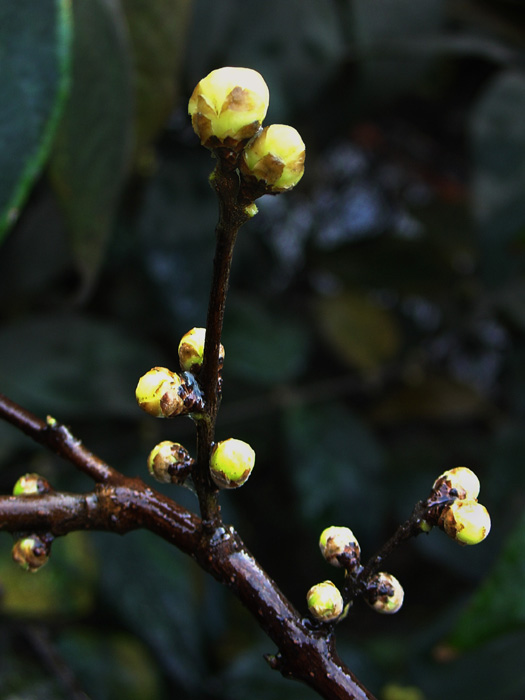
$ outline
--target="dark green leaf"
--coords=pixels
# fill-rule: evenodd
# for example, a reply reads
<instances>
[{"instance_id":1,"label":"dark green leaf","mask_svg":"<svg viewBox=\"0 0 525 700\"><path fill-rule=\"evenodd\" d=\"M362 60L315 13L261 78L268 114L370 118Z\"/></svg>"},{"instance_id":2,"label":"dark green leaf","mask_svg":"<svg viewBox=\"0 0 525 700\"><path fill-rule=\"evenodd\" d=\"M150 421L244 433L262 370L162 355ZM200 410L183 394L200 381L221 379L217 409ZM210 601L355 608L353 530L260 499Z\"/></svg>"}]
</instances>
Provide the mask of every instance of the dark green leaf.
<instances>
[{"instance_id":1,"label":"dark green leaf","mask_svg":"<svg viewBox=\"0 0 525 700\"><path fill-rule=\"evenodd\" d=\"M173 108L177 90L177 78L184 46L184 40L192 0L123 0L122 4L129 28L134 69L136 111L135 116L135 146L138 151L150 143L165 124Z\"/></svg>"},{"instance_id":2,"label":"dark green leaf","mask_svg":"<svg viewBox=\"0 0 525 700\"><path fill-rule=\"evenodd\" d=\"M272 312L253 301L245 300L230 306L225 325L224 341L227 355L227 370L239 378L259 384L273 384L293 379L304 368L308 349L307 336L302 326L297 320L286 317L281 313Z\"/></svg>"},{"instance_id":3,"label":"dark green leaf","mask_svg":"<svg viewBox=\"0 0 525 700\"><path fill-rule=\"evenodd\" d=\"M33 319L6 327L0 331L0 382L5 393L26 407L40 413L50 412L59 417L127 416L140 417L133 394L139 377L159 360L155 352L112 325L86 318L69 315L58 315Z\"/></svg>"},{"instance_id":4,"label":"dark green leaf","mask_svg":"<svg viewBox=\"0 0 525 700\"><path fill-rule=\"evenodd\" d=\"M132 533L121 539L110 536L103 536L98 540L104 560L104 566L101 572L101 584L104 597L114 614L121 618L124 624L148 644L168 675L183 687L197 695L198 690L205 679L205 655L202 647L201 628L199 621L199 588L193 577L199 575L189 559L149 533Z\"/></svg>"},{"instance_id":5,"label":"dark green leaf","mask_svg":"<svg viewBox=\"0 0 525 700\"><path fill-rule=\"evenodd\" d=\"M290 0L284 3L279 0L266 0L263 13L259 5L239 0L212 3L207 0L196 0L188 45L188 61L193 85L219 64L247 66L261 71L271 90L269 120L276 117L281 121L286 115L286 108L292 103L303 105L308 104L335 70L344 53L344 33L335 4L319 0Z\"/></svg>"},{"instance_id":6,"label":"dark green leaf","mask_svg":"<svg viewBox=\"0 0 525 700\"><path fill-rule=\"evenodd\" d=\"M60 635L59 648L64 658L75 672L77 680L90 697L100 700L157 700L162 698L159 674L155 667L155 661L146 646L130 634L120 633L109 633L105 630L95 631L80 628L72 631L68 629Z\"/></svg>"},{"instance_id":7,"label":"dark green leaf","mask_svg":"<svg viewBox=\"0 0 525 700\"><path fill-rule=\"evenodd\" d=\"M351 527L360 541L365 536L375 535L381 524L381 506L384 495L379 478L384 468L384 455L380 445L368 428L362 423L340 403L329 403L312 406L300 406L287 410L285 417L285 426L290 458L291 475L299 497L299 506L305 518L323 520L326 526L333 524L343 525ZM371 508L377 508L378 518L371 517Z\"/></svg>"},{"instance_id":8,"label":"dark green leaf","mask_svg":"<svg viewBox=\"0 0 525 700\"><path fill-rule=\"evenodd\" d=\"M0 239L17 218L21 207L47 156L63 105L69 81L71 32L71 13L69 0L16 0L0 0L0 9L0 152Z\"/></svg>"},{"instance_id":9,"label":"dark green leaf","mask_svg":"<svg viewBox=\"0 0 525 700\"><path fill-rule=\"evenodd\" d=\"M476 593L470 604L465 610L449 640L449 644L456 649L463 650L475 647L499 636L525 627L525 597L523 593L525 589L525 513L516 525L501 553L493 569Z\"/></svg>"},{"instance_id":10,"label":"dark green leaf","mask_svg":"<svg viewBox=\"0 0 525 700\"><path fill-rule=\"evenodd\" d=\"M90 282L100 266L111 231L118 202L129 163L132 143L133 106L129 49L124 20L118 5L114 0L76 0L73 4L75 31L73 51L73 81L70 96L60 123L51 159L51 178L69 224L72 247L78 267L86 284Z\"/></svg>"},{"instance_id":11,"label":"dark green leaf","mask_svg":"<svg viewBox=\"0 0 525 700\"><path fill-rule=\"evenodd\" d=\"M489 85L474 109L471 124L474 161L474 210L479 226L482 247L484 271L488 281L493 284L502 284L520 261L523 269L523 256L517 256L523 245L520 238L525 230L525 157L525 122L522 117L525 110L525 74L509 70L498 75Z\"/></svg>"}]
</instances>

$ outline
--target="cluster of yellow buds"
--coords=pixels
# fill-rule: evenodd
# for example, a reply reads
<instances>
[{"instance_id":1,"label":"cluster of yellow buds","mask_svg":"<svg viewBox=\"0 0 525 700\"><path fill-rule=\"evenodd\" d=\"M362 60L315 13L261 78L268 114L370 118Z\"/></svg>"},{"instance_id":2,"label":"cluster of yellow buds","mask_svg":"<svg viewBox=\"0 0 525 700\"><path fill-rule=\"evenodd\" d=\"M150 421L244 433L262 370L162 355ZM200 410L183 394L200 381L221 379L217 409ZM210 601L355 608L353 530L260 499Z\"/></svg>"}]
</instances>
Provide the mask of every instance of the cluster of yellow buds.
<instances>
[{"instance_id":1,"label":"cluster of yellow buds","mask_svg":"<svg viewBox=\"0 0 525 700\"><path fill-rule=\"evenodd\" d=\"M480 481L473 471L465 467L457 467L446 471L434 482L432 492L449 501L440 511L437 524L448 536L462 544L469 545L477 544L484 540L490 532L491 524L490 516L486 508L476 500L480 491Z\"/></svg>"},{"instance_id":2,"label":"cluster of yellow buds","mask_svg":"<svg viewBox=\"0 0 525 700\"><path fill-rule=\"evenodd\" d=\"M299 134L293 127L277 124L262 128L262 123L266 115L269 103L269 90L262 76L255 70L246 68L224 67L213 71L197 84L189 101L189 112L194 130L204 146L219 153L226 150L242 155L239 161L240 176L247 180L263 185L263 189L257 195L269 193L275 194L289 190L297 184L304 173L305 145Z\"/></svg>"},{"instance_id":3,"label":"cluster of yellow buds","mask_svg":"<svg viewBox=\"0 0 525 700\"><path fill-rule=\"evenodd\" d=\"M178 349L179 361L182 372L177 373L163 367L154 367L140 378L136 388L136 399L140 407L146 412L155 417L162 417L169 418L179 415L184 415L202 412L203 408L202 397L196 378L203 362L205 337L205 328L193 328L181 338ZM220 358L222 363L224 357L224 350L221 344L220 349Z\"/></svg>"},{"instance_id":4,"label":"cluster of yellow buds","mask_svg":"<svg viewBox=\"0 0 525 700\"><path fill-rule=\"evenodd\" d=\"M139 405L144 411L155 417L171 417L179 415L192 415L197 418L205 408L200 388L198 384L198 377L203 363L206 334L205 328L196 327L187 332L182 338L178 347L179 362L182 372L178 374L166 368L156 366L140 378L136 390L136 398ZM237 488L246 482L252 472L255 461L255 453L249 444L241 440L231 438L214 444L211 453L209 466L211 479L218 488ZM172 483L192 487L191 473L195 462L188 452L180 443L164 440L152 449L147 459L148 471L160 483ZM219 351L219 365L221 368L225 355L224 348L220 344Z\"/></svg>"},{"instance_id":5,"label":"cluster of yellow buds","mask_svg":"<svg viewBox=\"0 0 525 700\"><path fill-rule=\"evenodd\" d=\"M333 566L344 568L346 580L353 579L356 583L363 569L360 562L361 550L357 539L352 531L348 527L330 526L323 530L319 539L319 546L324 559ZM372 574L366 582L366 589L362 589L366 601L372 608L381 613L392 614L399 611L403 603L404 593L402 586L393 575L383 572ZM342 592L330 581L325 581L312 587L307 594L307 603L310 614L316 619L323 622L334 622L344 617L349 606L345 607Z\"/></svg>"}]
</instances>

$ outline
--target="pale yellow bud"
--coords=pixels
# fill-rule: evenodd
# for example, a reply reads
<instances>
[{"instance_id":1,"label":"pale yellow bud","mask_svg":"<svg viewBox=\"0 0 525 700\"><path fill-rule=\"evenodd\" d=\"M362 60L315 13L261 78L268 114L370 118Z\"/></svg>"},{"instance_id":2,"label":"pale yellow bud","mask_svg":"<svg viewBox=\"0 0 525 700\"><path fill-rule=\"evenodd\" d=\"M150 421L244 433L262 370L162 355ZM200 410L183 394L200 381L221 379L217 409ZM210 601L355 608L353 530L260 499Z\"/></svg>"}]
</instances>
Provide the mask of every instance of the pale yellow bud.
<instances>
[{"instance_id":1,"label":"pale yellow bud","mask_svg":"<svg viewBox=\"0 0 525 700\"><path fill-rule=\"evenodd\" d=\"M158 481L162 483L173 483L182 485L189 475L191 467L193 461L187 451L181 444L170 441L163 441L155 446L148 456L147 464L150 474Z\"/></svg>"},{"instance_id":2,"label":"pale yellow bud","mask_svg":"<svg viewBox=\"0 0 525 700\"><path fill-rule=\"evenodd\" d=\"M435 482L433 486L433 490L439 490L441 486L445 485L451 491L457 493L456 497L460 499L476 499L480 491L480 483L478 477L473 471L466 467L455 467L444 472Z\"/></svg>"},{"instance_id":3,"label":"pale yellow bud","mask_svg":"<svg viewBox=\"0 0 525 700\"><path fill-rule=\"evenodd\" d=\"M231 438L217 443L213 448L210 460L210 471L212 479L219 488L235 488L240 486L246 482L250 475L253 469L255 461L255 453L249 444L241 440Z\"/></svg>"},{"instance_id":4,"label":"pale yellow bud","mask_svg":"<svg viewBox=\"0 0 525 700\"><path fill-rule=\"evenodd\" d=\"M53 490L46 478L34 473L29 473L20 477L15 484L13 488L13 495L18 496L40 495L41 494L48 493Z\"/></svg>"},{"instance_id":5,"label":"pale yellow bud","mask_svg":"<svg viewBox=\"0 0 525 700\"><path fill-rule=\"evenodd\" d=\"M42 540L36 535L32 535L16 541L12 549L12 557L21 567L30 572L35 572L47 563L49 559L50 548L48 544Z\"/></svg>"},{"instance_id":6,"label":"pale yellow bud","mask_svg":"<svg viewBox=\"0 0 525 700\"><path fill-rule=\"evenodd\" d=\"M136 399L140 407L149 414L156 417L170 417L182 413L185 408L181 389L182 383L180 376L163 367L155 367L141 377L136 388Z\"/></svg>"},{"instance_id":7,"label":"pale yellow bud","mask_svg":"<svg viewBox=\"0 0 525 700\"><path fill-rule=\"evenodd\" d=\"M261 75L257 71L247 68L225 67L213 71L197 84L189 101L188 111L191 116L194 130L201 140L201 144L209 148L225 146L234 150L241 148L259 129L268 109L269 101L269 93L267 85Z\"/></svg>"},{"instance_id":8,"label":"pale yellow bud","mask_svg":"<svg viewBox=\"0 0 525 700\"><path fill-rule=\"evenodd\" d=\"M342 615L344 606L342 595L338 588L330 581L325 581L311 587L307 594L307 602L308 608L313 617L319 620L327 622L335 621Z\"/></svg>"},{"instance_id":9,"label":"pale yellow bud","mask_svg":"<svg viewBox=\"0 0 525 700\"><path fill-rule=\"evenodd\" d=\"M178 349L179 360L182 371L189 371L196 373L202 364L204 355L204 350L206 333L206 329L195 327L184 335L181 340ZM221 343L219 351L219 362L222 364L225 355L224 348Z\"/></svg>"},{"instance_id":10,"label":"pale yellow bud","mask_svg":"<svg viewBox=\"0 0 525 700\"><path fill-rule=\"evenodd\" d=\"M404 591L399 581L391 574L384 572L379 572L370 581L371 586L370 591L371 596L368 602L375 611L385 614L393 614L399 611L402 606L404 598Z\"/></svg>"},{"instance_id":11,"label":"pale yellow bud","mask_svg":"<svg viewBox=\"0 0 525 700\"><path fill-rule=\"evenodd\" d=\"M470 545L478 544L486 538L490 531L491 525L490 515L485 507L473 499L458 499L445 508L440 518L439 523L449 537L463 544Z\"/></svg>"},{"instance_id":12,"label":"pale yellow bud","mask_svg":"<svg viewBox=\"0 0 525 700\"><path fill-rule=\"evenodd\" d=\"M286 125L276 124L264 128L245 148L241 162L241 172L248 177L253 177L267 185L270 192L276 193L285 191L295 186L304 174L305 150L305 145L299 133L292 127Z\"/></svg>"},{"instance_id":13,"label":"pale yellow bud","mask_svg":"<svg viewBox=\"0 0 525 700\"><path fill-rule=\"evenodd\" d=\"M354 534L349 528L345 527L331 526L322 531L319 542L321 552L326 561L333 566L340 567L347 563L349 564L358 562L360 555L360 546Z\"/></svg>"}]
</instances>

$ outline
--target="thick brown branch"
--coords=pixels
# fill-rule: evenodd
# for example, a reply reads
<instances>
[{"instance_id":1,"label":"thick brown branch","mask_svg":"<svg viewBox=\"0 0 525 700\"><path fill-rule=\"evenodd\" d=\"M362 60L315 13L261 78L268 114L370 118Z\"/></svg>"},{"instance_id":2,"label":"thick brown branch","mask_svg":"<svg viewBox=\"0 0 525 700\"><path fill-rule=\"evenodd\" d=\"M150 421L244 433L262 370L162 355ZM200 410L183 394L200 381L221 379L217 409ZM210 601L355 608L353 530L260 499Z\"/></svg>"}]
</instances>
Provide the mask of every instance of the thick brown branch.
<instances>
[{"instance_id":1,"label":"thick brown branch","mask_svg":"<svg viewBox=\"0 0 525 700\"><path fill-rule=\"evenodd\" d=\"M0 496L0 529L12 532L48 533L59 536L75 530L104 530L122 534L140 528L148 529L193 557L203 569L232 590L280 650L271 665L288 677L304 681L322 696L331 700L373 700L373 696L363 687L337 656L332 637L320 628L313 628L307 620L303 619L249 552L235 530L230 527L221 527L212 532L203 526L201 519L183 508L170 499L150 488L141 479L122 477L119 485L98 484L93 491L84 495L53 492L37 496Z\"/></svg>"}]
</instances>

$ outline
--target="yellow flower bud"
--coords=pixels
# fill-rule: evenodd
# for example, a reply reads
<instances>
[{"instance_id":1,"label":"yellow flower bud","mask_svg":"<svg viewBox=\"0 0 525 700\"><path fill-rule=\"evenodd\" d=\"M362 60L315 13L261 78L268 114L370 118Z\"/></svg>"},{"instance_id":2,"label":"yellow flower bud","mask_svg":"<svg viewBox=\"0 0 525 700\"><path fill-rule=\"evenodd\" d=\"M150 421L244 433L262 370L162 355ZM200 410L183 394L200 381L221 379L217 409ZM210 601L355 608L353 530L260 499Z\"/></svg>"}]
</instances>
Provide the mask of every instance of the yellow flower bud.
<instances>
[{"instance_id":1,"label":"yellow flower bud","mask_svg":"<svg viewBox=\"0 0 525 700\"><path fill-rule=\"evenodd\" d=\"M15 484L13 488L13 495L18 496L40 495L41 494L48 493L53 490L46 478L34 473L29 473L20 477Z\"/></svg>"},{"instance_id":2,"label":"yellow flower bud","mask_svg":"<svg viewBox=\"0 0 525 700\"><path fill-rule=\"evenodd\" d=\"M267 184L270 193L283 192L295 186L304 174L305 150L305 145L299 133L292 127L286 125L276 124L264 128L245 148L241 162L241 171L245 177L252 177Z\"/></svg>"},{"instance_id":3,"label":"yellow flower bud","mask_svg":"<svg viewBox=\"0 0 525 700\"><path fill-rule=\"evenodd\" d=\"M189 475L193 461L186 449L178 443L170 441L163 441L155 446L148 457L147 463L150 474L158 481L162 483L174 483L182 485Z\"/></svg>"},{"instance_id":4,"label":"yellow flower bud","mask_svg":"<svg viewBox=\"0 0 525 700\"><path fill-rule=\"evenodd\" d=\"M205 328L199 328L195 327L184 335L181 340L178 349L179 361L182 370L196 373L202 364L203 360L206 330ZM221 343L219 353L219 360L221 364L224 360L224 348Z\"/></svg>"},{"instance_id":5,"label":"yellow flower bud","mask_svg":"<svg viewBox=\"0 0 525 700\"><path fill-rule=\"evenodd\" d=\"M30 572L35 572L48 562L50 553L50 546L35 534L18 540L14 545L12 549L12 558L26 570Z\"/></svg>"},{"instance_id":6,"label":"yellow flower bud","mask_svg":"<svg viewBox=\"0 0 525 700\"><path fill-rule=\"evenodd\" d=\"M359 561L360 555L360 546L353 532L348 527L343 527L331 526L322 531L319 542L321 552L326 561L333 566L340 567L346 564L355 564Z\"/></svg>"},{"instance_id":7,"label":"yellow flower bud","mask_svg":"<svg viewBox=\"0 0 525 700\"><path fill-rule=\"evenodd\" d=\"M211 476L215 484L220 488L235 488L245 483L249 477L253 469L255 461L255 453L249 444L241 440L230 438L216 444L213 449L210 460L210 470Z\"/></svg>"},{"instance_id":8,"label":"yellow flower bud","mask_svg":"<svg viewBox=\"0 0 525 700\"><path fill-rule=\"evenodd\" d=\"M257 71L247 68L225 67L213 71L197 84L189 101L188 111L191 116L194 130L201 140L201 144L211 149L224 146L233 150L240 150L247 141L257 133L266 114L269 103L269 93L267 85L261 75Z\"/></svg>"},{"instance_id":9,"label":"yellow flower bud","mask_svg":"<svg viewBox=\"0 0 525 700\"><path fill-rule=\"evenodd\" d=\"M477 544L484 540L490 532L491 524L490 515L485 507L473 499L459 499L452 502L449 506L445 507L440 517L439 524L444 530L447 535L453 539L463 544L472 545Z\"/></svg>"},{"instance_id":10,"label":"yellow flower bud","mask_svg":"<svg viewBox=\"0 0 525 700\"><path fill-rule=\"evenodd\" d=\"M399 611L402 606L404 598L404 591L399 581L391 574L384 572L379 572L370 580L369 587L369 598L367 602L377 611L384 614L393 614Z\"/></svg>"},{"instance_id":11,"label":"yellow flower bud","mask_svg":"<svg viewBox=\"0 0 525 700\"><path fill-rule=\"evenodd\" d=\"M439 491L442 486L446 486L447 489L452 492L450 496L462 499L476 499L480 491L480 483L478 478L473 471L465 467L457 467L446 471L436 480L433 486L433 490Z\"/></svg>"},{"instance_id":12,"label":"yellow flower bud","mask_svg":"<svg viewBox=\"0 0 525 700\"><path fill-rule=\"evenodd\" d=\"M182 413L185 409L183 397L182 382L180 376L165 368L155 367L140 378L136 390L136 399L140 407L147 413L156 417L170 417Z\"/></svg>"},{"instance_id":13,"label":"yellow flower bud","mask_svg":"<svg viewBox=\"0 0 525 700\"><path fill-rule=\"evenodd\" d=\"M306 596L308 608L313 617L319 620L327 622L335 621L342 615L344 606L342 595L338 588L330 581L325 581L311 587Z\"/></svg>"}]
</instances>

